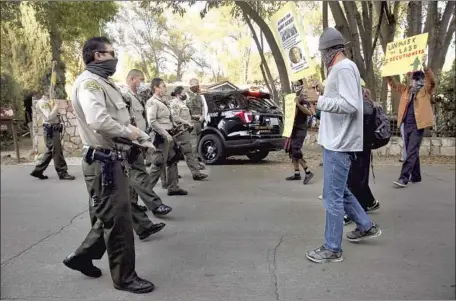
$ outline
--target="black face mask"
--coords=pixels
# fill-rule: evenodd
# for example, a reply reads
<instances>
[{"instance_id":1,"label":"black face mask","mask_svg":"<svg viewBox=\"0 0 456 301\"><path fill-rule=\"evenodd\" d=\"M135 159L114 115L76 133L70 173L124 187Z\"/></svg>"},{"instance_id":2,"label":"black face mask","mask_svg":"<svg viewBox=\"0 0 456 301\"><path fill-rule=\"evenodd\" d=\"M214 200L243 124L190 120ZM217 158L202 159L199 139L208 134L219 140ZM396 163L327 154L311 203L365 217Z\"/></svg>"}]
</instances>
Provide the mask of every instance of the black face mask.
<instances>
[{"instance_id":1,"label":"black face mask","mask_svg":"<svg viewBox=\"0 0 456 301\"><path fill-rule=\"evenodd\" d=\"M86 70L87 70L104 78L107 78L113 75L116 71L116 68L118 61L117 57L112 59L101 61L95 61L90 63L86 66Z\"/></svg>"},{"instance_id":2,"label":"black face mask","mask_svg":"<svg viewBox=\"0 0 456 301\"><path fill-rule=\"evenodd\" d=\"M185 101L187 99L187 95L181 95L179 98L183 101Z\"/></svg>"}]
</instances>

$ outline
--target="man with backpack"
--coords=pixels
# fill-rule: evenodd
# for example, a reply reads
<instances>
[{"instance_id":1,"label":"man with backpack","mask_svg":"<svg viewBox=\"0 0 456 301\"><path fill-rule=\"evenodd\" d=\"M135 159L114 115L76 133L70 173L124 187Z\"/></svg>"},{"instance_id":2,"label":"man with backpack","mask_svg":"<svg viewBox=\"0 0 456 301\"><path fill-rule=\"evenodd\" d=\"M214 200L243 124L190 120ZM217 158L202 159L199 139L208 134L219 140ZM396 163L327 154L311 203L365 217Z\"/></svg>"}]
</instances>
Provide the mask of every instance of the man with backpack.
<instances>
[{"instance_id":1,"label":"man with backpack","mask_svg":"<svg viewBox=\"0 0 456 301\"><path fill-rule=\"evenodd\" d=\"M409 87L403 84L396 82L392 77L388 77L388 82L392 89L399 93L401 97L398 112L398 125L404 123L405 147L407 154L403 163L399 179L393 182L398 188L405 188L409 181L416 183L421 182L419 151L424 134L424 130L435 125L434 115L432 110L431 101L431 97L435 90L436 81L433 72L428 68L424 64L425 59L423 59L423 71L415 71L412 75L412 85Z\"/></svg>"},{"instance_id":2,"label":"man with backpack","mask_svg":"<svg viewBox=\"0 0 456 301\"><path fill-rule=\"evenodd\" d=\"M376 120L376 108L371 97L370 89L363 87L363 151L355 153L355 159L352 163L350 169L347 184L349 189L353 194L366 212L373 211L380 208L380 203L375 199L369 186L369 176L372 152L372 147L375 140ZM344 219L344 224L346 225L352 222L350 218L347 215Z\"/></svg>"}]
</instances>

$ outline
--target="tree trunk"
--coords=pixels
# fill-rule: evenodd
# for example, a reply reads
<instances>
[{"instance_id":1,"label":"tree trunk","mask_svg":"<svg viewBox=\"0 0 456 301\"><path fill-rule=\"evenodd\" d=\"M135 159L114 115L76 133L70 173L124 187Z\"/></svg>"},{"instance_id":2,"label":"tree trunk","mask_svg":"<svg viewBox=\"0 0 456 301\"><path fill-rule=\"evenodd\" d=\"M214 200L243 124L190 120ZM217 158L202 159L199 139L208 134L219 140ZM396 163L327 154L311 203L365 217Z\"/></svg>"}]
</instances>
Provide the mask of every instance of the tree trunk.
<instances>
[{"instance_id":1,"label":"tree trunk","mask_svg":"<svg viewBox=\"0 0 456 301\"><path fill-rule=\"evenodd\" d=\"M65 64L61 58L61 52L62 40L59 33L57 29L51 28L49 31L50 42L51 42L52 61L56 61L56 65L55 69L56 75L55 98L58 99L67 99L67 94L65 88L66 77L65 76ZM50 77L47 84L50 85ZM49 89L48 85L45 89Z\"/></svg>"},{"instance_id":2,"label":"tree trunk","mask_svg":"<svg viewBox=\"0 0 456 301\"><path fill-rule=\"evenodd\" d=\"M263 78L264 81L270 94L273 95L272 89L270 84L267 78L264 65L262 62L260 65L260 68ZM276 99L273 100L277 101Z\"/></svg>"},{"instance_id":3,"label":"tree trunk","mask_svg":"<svg viewBox=\"0 0 456 301\"><path fill-rule=\"evenodd\" d=\"M364 18L362 18L357 9L355 2L343 2L344 12L342 9L338 1L330 1L329 4L332 14L336 23L336 27L341 33L349 44L346 45L346 52L348 57L354 61L358 68L361 76L366 82L367 86L370 88L373 99L376 99L375 78L373 70L373 64L370 64L369 69L366 69L366 65L367 57L372 51L371 39L372 35L372 23L371 19L372 11L372 5L365 4L363 10ZM363 56L361 52L360 33L363 38Z\"/></svg>"},{"instance_id":4,"label":"tree trunk","mask_svg":"<svg viewBox=\"0 0 456 301\"><path fill-rule=\"evenodd\" d=\"M279 47L271 30L269 26L261 16L252 8L248 2L244 1L235 1L236 5L259 26L260 30L263 32L272 54L276 63L280 78L282 88L282 92L287 94L291 93L291 86L286 66Z\"/></svg>"},{"instance_id":5,"label":"tree trunk","mask_svg":"<svg viewBox=\"0 0 456 301\"><path fill-rule=\"evenodd\" d=\"M278 101L278 93L275 86L274 80L273 78L266 59L264 55L264 53L262 45L259 40L255 30L252 23L251 23L250 19L246 13L244 13L244 19L248 26L252 34L252 36L258 49L261 60L261 64L263 65L265 74L267 79L266 82L272 91L272 94L275 101ZM261 31L261 38L263 37L263 33Z\"/></svg>"},{"instance_id":6,"label":"tree trunk","mask_svg":"<svg viewBox=\"0 0 456 301\"><path fill-rule=\"evenodd\" d=\"M327 1L323 1L322 3L323 9L322 17L323 31L327 28L329 27L328 16L328 3ZM324 70L324 63L322 58L321 57L320 67L320 71L322 80L325 80L326 76Z\"/></svg>"},{"instance_id":7,"label":"tree trunk","mask_svg":"<svg viewBox=\"0 0 456 301\"><path fill-rule=\"evenodd\" d=\"M183 76L183 62L180 60L177 61L176 77L177 81L181 81Z\"/></svg>"}]
</instances>

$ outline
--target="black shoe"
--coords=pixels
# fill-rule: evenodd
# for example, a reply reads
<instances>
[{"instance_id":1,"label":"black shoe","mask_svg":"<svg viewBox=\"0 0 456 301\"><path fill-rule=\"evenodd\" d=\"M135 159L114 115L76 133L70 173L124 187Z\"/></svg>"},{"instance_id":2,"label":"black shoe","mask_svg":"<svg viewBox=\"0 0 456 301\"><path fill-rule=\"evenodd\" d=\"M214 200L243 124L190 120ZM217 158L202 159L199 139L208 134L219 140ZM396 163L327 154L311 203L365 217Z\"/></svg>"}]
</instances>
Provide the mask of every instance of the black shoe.
<instances>
[{"instance_id":1,"label":"black shoe","mask_svg":"<svg viewBox=\"0 0 456 301\"><path fill-rule=\"evenodd\" d=\"M294 174L294 175L287 177L286 176L286 181L288 181L301 180L301 175L299 174Z\"/></svg>"},{"instance_id":2,"label":"black shoe","mask_svg":"<svg viewBox=\"0 0 456 301\"><path fill-rule=\"evenodd\" d=\"M162 204L154 210L151 212L156 216L163 216L169 214L172 210L172 208L164 204Z\"/></svg>"},{"instance_id":3,"label":"black shoe","mask_svg":"<svg viewBox=\"0 0 456 301\"><path fill-rule=\"evenodd\" d=\"M344 215L344 226L350 224L354 222L347 216L349 215Z\"/></svg>"},{"instance_id":4,"label":"black shoe","mask_svg":"<svg viewBox=\"0 0 456 301\"><path fill-rule=\"evenodd\" d=\"M367 206L366 211L367 212L371 212L376 210L380 208L380 203L376 200L374 200L373 204L371 206Z\"/></svg>"},{"instance_id":5,"label":"black shoe","mask_svg":"<svg viewBox=\"0 0 456 301\"><path fill-rule=\"evenodd\" d=\"M183 196L188 195L188 192L186 190L182 189L179 189L175 190L168 190L168 196Z\"/></svg>"},{"instance_id":6,"label":"black shoe","mask_svg":"<svg viewBox=\"0 0 456 301\"><path fill-rule=\"evenodd\" d=\"M148 210L149 209L145 206L141 205L137 205L138 209L143 212L147 212Z\"/></svg>"},{"instance_id":7,"label":"black shoe","mask_svg":"<svg viewBox=\"0 0 456 301\"><path fill-rule=\"evenodd\" d=\"M413 183L419 183L423 180L419 179L411 179L410 181Z\"/></svg>"},{"instance_id":8,"label":"black shoe","mask_svg":"<svg viewBox=\"0 0 456 301\"><path fill-rule=\"evenodd\" d=\"M181 179L183 177L179 175L178 174L178 179Z\"/></svg>"},{"instance_id":9,"label":"black shoe","mask_svg":"<svg viewBox=\"0 0 456 301\"><path fill-rule=\"evenodd\" d=\"M362 231L357 228L353 231L347 234L346 236L349 241L354 242L358 242L365 239L370 238L374 238L380 236L382 232L378 225L374 224L373 224L371 228L367 231Z\"/></svg>"},{"instance_id":10,"label":"black shoe","mask_svg":"<svg viewBox=\"0 0 456 301\"><path fill-rule=\"evenodd\" d=\"M127 291L133 293L139 294L152 292L155 288L154 284L147 280L137 277L133 282L127 285L118 285L114 284L114 288L120 290Z\"/></svg>"},{"instance_id":11,"label":"black shoe","mask_svg":"<svg viewBox=\"0 0 456 301\"><path fill-rule=\"evenodd\" d=\"M92 260L85 260L75 257L75 253L72 253L63 260L63 263L69 268L80 272L85 275L89 277L95 278L99 278L102 274L101 270L95 266L93 265Z\"/></svg>"},{"instance_id":12,"label":"black shoe","mask_svg":"<svg viewBox=\"0 0 456 301\"><path fill-rule=\"evenodd\" d=\"M140 240L143 240L147 238L151 235L156 233L162 230L166 225L165 223L157 223L159 224L154 224L142 233L138 235Z\"/></svg>"},{"instance_id":13,"label":"black shoe","mask_svg":"<svg viewBox=\"0 0 456 301\"><path fill-rule=\"evenodd\" d=\"M75 180L75 177L70 175L67 173L63 173L59 175L59 179L62 180Z\"/></svg>"},{"instance_id":14,"label":"black shoe","mask_svg":"<svg viewBox=\"0 0 456 301\"><path fill-rule=\"evenodd\" d=\"M408 185L407 184L404 180L400 179L398 180L393 182L393 184L395 184L397 188L404 188Z\"/></svg>"},{"instance_id":15,"label":"black shoe","mask_svg":"<svg viewBox=\"0 0 456 301\"><path fill-rule=\"evenodd\" d=\"M48 176L44 175L43 174L39 172L33 171L34 172L30 173L30 175L39 179L42 180L48 179Z\"/></svg>"},{"instance_id":16,"label":"black shoe","mask_svg":"<svg viewBox=\"0 0 456 301\"><path fill-rule=\"evenodd\" d=\"M314 174L311 172L307 172L305 173L305 177L303 183L304 184L308 184L311 179L313 178Z\"/></svg>"},{"instance_id":17,"label":"black shoe","mask_svg":"<svg viewBox=\"0 0 456 301\"><path fill-rule=\"evenodd\" d=\"M201 181L207 178L209 176L206 174L200 173L194 176L193 177L194 180L197 181Z\"/></svg>"}]
</instances>

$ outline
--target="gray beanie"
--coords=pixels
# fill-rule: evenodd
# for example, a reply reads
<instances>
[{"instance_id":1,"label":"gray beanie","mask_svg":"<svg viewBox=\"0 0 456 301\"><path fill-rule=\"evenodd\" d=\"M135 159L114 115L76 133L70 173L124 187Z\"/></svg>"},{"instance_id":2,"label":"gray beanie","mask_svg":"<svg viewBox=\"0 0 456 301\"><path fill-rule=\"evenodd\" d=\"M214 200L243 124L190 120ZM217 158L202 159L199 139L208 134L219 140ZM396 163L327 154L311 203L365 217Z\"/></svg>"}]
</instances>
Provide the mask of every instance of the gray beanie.
<instances>
[{"instance_id":1,"label":"gray beanie","mask_svg":"<svg viewBox=\"0 0 456 301\"><path fill-rule=\"evenodd\" d=\"M344 39L342 35L339 31L334 28L329 28L329 27L324 30L324 31L319 40L319 50L323 50L326 49L339 45L344 45L346 44Z\"/></svg>"}]
</instances>

